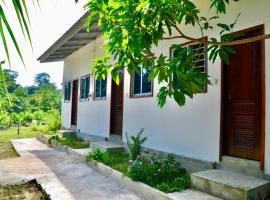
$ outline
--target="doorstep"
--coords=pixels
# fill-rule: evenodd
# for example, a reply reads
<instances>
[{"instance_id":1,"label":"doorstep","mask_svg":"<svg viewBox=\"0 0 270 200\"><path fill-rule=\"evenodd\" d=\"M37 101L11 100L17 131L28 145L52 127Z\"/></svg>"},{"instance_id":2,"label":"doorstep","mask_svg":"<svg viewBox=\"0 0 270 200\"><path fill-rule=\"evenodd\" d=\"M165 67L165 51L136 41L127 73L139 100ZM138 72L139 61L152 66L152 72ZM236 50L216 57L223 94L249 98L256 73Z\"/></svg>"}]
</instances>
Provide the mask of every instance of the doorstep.
<instances>
[{"instance_id":1,"label":"doorstep","mask_svg":"<svg viewBox=\"0 0 270 200\"><path fill-rule=\"evenodd\" d=\"M261 179L250 176L243 175L238 173L221 170L210 170L191 174L191 187L198 190L212 195L226 200L246 200L253 199L255 200L260 199L259 195L264 199L268 194L270 190L270 182L266 180Z\"/></svg>"},{"instance_id":2,"label":"doorstep","mask_svg":"<svg viewBox=\"0 0 270 200\"><path fill-rule=\"evenodd\" d=\"M122 144L118 144L110 141L100 141L96 142L90 142L90 147L91 149L95 149L97 148L101 150L101 151L110 152L124 152L124 146Z\"/></svg>"},{"instance_id":3,"label":"doorstep","mask_svg":"<svg viewBox=\"0 0 270 200\"><path fill-rule=\"evenodd\" d=\"M260 162L258 161L250 160L242 158L235 157L229 156L222 156L222 158L221 162L216 164L216 168L228 171L230 171L246 175L251 176L257 177L258 178L270 180L270 178L269 176L264 174L262 170L260 168Z\"/></svg>"}]
</instances>

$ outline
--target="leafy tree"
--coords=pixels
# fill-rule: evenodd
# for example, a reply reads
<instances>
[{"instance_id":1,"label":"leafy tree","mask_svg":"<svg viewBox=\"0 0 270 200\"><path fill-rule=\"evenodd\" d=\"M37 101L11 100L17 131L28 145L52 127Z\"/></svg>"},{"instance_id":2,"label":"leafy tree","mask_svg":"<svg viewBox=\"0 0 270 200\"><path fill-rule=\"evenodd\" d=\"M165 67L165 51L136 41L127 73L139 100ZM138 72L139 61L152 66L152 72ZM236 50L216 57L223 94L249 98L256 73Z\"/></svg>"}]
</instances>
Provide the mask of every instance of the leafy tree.
<instances>
[{"instance_id":1,"label":"leafy tree","mask_svg":"<svg viewBox=\"0 0 270 200\"><path fill-rule=\"evenodd\" d=\"M6 83L9 94L10 93L14 92L14 91L17 87L18 86L16 82L18 77L18 72L12 70L6 69L3 70L3 71L5 78Z\"/></svg>"},{"instance_id":2,"label":"leafy tree","mask_svg":"<svg viewBox=\"0 0 270 200\"><path fill-rule=\"evenodd\" d=\"M46 73L42 72L44 73L40 73L36 75L35 74L34 83L37 87L41 87L43 85L47 84L47 85L51 83L51 79L50 81L51 78L49 74L47 73Z\"/></svg>"},{"instance_id":3,"label":"leafy tree","mask_svg":"<svg viewBox=\"0 0 270 200\"><path fill-rule=\"evenodd\" d=\"M89 11L88 27L90 31L93 24L97 21L104 35L107 54L105 57L98 58L94 60L93 65L96 77L105 77L106 73L111 73L114 80L118 85L120 80L118 70L126 67L129 73L140 73L141 66L151 71L149 80L156 78L162 86L158 94L158 104L162 107L166 102L167 97L174 99L181 106L185 105L187 97L192 98L197 93L203 90L205 84L210 84L209 78L205 73L195 69L194 61L198 56L198 52L190 50L180 47L175 39L184 39L188 41L201 43L208 46L207 51L210 60L214 63L218 55L224 62L229 63L229 54L236 53L231 46L238 44L251 42L270 38L270 34L242 40L238 40L236 36L230 34L233 30L238 20L239 15L235 16L235 20L229 24L220 23L220 18L226 14L228 4L235 0L209 0L204 2L209 4L210 9L215 9L215 15L208 18L202 15L201 11L192 0L92 0L87 3L86 7ZM172 48L176 52L176 57L171 58L162 54L157 56L153 52L153 47L158 46L161 40L172 40L176 41ZM185 33L185 27L189 26L200 29L201 34L199 38L192 37ZM220 36L208 40L205 36L205 32L212 29L220 30ZM115 64L111 64L113 59ZM151 66L147 65L151 62Z\"/></svg>"},{"instance_id":4,"label":"leafy tree","mask_svg":"<svg viewBox=\"0 0 270 200\"><path fill-rule=\"evenodd\" d=\"M28 92L27 90L28 94L28 95L32 95L35 94L35 93L38 88L35 86L34 85L27 87Z\"/></svg>"},{"instance_id":5,"label":"leafy tree","mask_svg":"<svg viewBox=\"0 0 270 200\"><path fill-rule=\"evenodd\" d=\"M12 42L23 64L24 64L23 56L22 55L19 44L18 43L15 35L13 31L13 28L14 24L10 24L10 22L7 18L6 15L6 11L11 12L6 3L4 0L0 1L0 34L3 45L3 50L6 54L7 59L10 66L10 59L9 46L7 38L7 33L11 39L10 41ZM19 22L21 30L23 34L28 40L32 48L32 43L29 29L30 21L28 13L28 9L27 6L30 1L20 0L13 0L12 3L13 10L17 17L17 21ZM8 96L8 91L2 66L4 62L4 61L1 60L0 65L0 98L2 98L6 96ZM39 0L32 0L32 3L37 4L39 4ZM1 111L2 109L0 109L0 113ZM0 107L1 108L1 104Z\"/></svg>"},{"instance_id":6,"label":"leafy tree","mask_svg":"<svg viewBox=\"0 0 270 200\"><path fill-rule=\"evenodd\" d=\"M14 92L15 96L20 97L27 97L28 93L27 94L28 91L26 90L28 89L21 86L18 86L15 90Z\"/></svg>"}]
</instances>

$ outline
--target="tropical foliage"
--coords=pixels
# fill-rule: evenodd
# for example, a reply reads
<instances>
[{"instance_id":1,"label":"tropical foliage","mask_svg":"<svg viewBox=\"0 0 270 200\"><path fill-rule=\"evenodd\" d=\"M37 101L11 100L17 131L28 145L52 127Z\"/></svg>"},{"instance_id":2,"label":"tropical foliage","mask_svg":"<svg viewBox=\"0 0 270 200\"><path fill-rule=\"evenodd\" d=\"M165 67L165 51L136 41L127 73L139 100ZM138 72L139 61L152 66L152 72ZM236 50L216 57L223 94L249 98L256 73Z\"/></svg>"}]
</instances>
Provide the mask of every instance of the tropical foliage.
<instances>
[{"instance_id":1,"label":"tropical foliage","mask_svg":"<svg viewBox=\"0 0 270 200\"><path fill-rule=\"evenodd\" d=\"M187 173L175 159L174 155L170 154L165 157L162 155L157 155L153 154L151 155L147 155L141 154L143 155L138 156L136 160L131 160L129 163L128 173L131 178L136 181L140 181L145 183L167 193L171 192L180 191L189 187L190 179L189 175Z\"/></svg>"},{"instance_id":2,"label":"tropical foliage","mask_svg":"<svg viewBox=\"0 0 270 200\"><path fill-rule=\"evenodd\" d=\"M93 24L97 22L103 32L105 40L105 45L107 52L106 56L94 60L93 64L96 77L106 77L106 73L111 73L116 83L119 83L119 77L118 70L126 67L130 74L135 72L140 74L141 66L150 71L149 81L157 77L158 83L162 84L158 96L158 104L162 107L166 102L167 97L174 99L181 106L185 105L187 97L191 98L204 89L205 84L210 84L209 77L203 72L196 69L196 59L198 59L198 50L189 51L185 48L179 47L179 39L185 40L191 42L198 42L207 47L205 52L213 63L218 56L225 62L229 63L229 54L235 53L232 45L270 38L270 34L241 41L237 40L238 35L231 35L238 20L239 16L235 16L235 20L227 24L221 23L222 16L226 14L229 4L239 0L209 0L204 2L209 5L209 8L215 11L213 16L206 18L195 2L191 0L90 0L85 7L89 10L88 26L90 31ZM176 44L171 46L173 51L178 53L174 58L163 54L157 56L153 52L153 47L158 46L161 40L170 40ZM200 36L195 38L185 34L185 28L189 26L200 32ZM205 32L213 29L220 30L220 35L215 38L209 38L205 37ZM147 65L150 61L151 66Z\"/></svg>"},{"instance_id":3,"label":"tropical foliage","mask_svg":"<svg viewBox=\"0 0 270 200\"><path fill-rule=\"evenodd\" d=\"M33 122L37 125L48 124L48 130L54 131L61 128L60 112L61 100L61 95L60 90L56 89L55 84L51 83L50 78L48 83L41 84L28 87L24 87L17 83L17 72L9 70L3 70L4 78L6 85L9 94L3 92L0 101L1 114L0 117L0 126L8 127L14 125L29 125ZM32 88L36 88L33 93ZM49 76L47 73L45 77Z\"/></svg>"},{"instance_id":4,"label":"tropical foliage","mask_svg":"<svg viewBox=\"0 0 270 200\"><path fill-rule=\"evenodd\" d=\"M129 152L130 158L133 160L135 160L140 153L141 153L142 145L147 139L148 138L143 136L144 129L141 129L137 135L135 136L131 136L129 139L128 134L127 132L126 135L127 145Z\"/></svg>"}]
</instances>

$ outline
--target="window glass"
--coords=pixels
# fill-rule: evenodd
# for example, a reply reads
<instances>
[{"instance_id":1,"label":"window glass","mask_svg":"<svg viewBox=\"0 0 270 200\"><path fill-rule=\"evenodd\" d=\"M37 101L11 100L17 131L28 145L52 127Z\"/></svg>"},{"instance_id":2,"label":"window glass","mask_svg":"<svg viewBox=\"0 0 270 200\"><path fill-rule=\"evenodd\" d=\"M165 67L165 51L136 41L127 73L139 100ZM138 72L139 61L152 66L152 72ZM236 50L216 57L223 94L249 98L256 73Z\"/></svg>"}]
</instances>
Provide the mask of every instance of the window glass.
<instances>
[{"instance_id":1,"label":"window glass","mask_svg":"<svg viewBox=\"0 0 270 200\"><path fill-rule=\"evenodd\" d=\"M71 82L69 81L65 83L64 90L64 100L66 101L70 101L71 93Z\"/></svg>"},{"instance_id":2,"label":"window glass","mask_svg":"<svg viewBox=\"0 0 270 200\"><path fill-rule=\"evenodd\" d=\"M134 95L139 95L141 92L141 75L135 72L134 75Z\"/></svg>"},{"instance_id":3,"label":"window glass","mask_svg":"<svg viewBox=\"0 0 270 200\"><path fill-rule=\"evenodd\" d=\"M90 83L90 76L83 76L85 77L81 77L80 86L80 99L83 100L88 100L89 98L88 99L89 95L89 91L90 87L89 89Z\"/></svg>"},{"instance_id":4,"label":"window glass","mask_svg":"<svg viewBox=\"0 0 270 200\"><path fill-rule=\"evenodd\" d=\"M102 78L96 79L95 92L95 99L99 100L100 99L104 99L106 98L107 88L107 76L104 81Z\"/></svg>"},{"instance_id":5,"label":"window glass","mask_svg":"<svg viewBox=\"0 0 270 200\"><path fill-rule=\"evenodd\" d=\"M133 97L140 96L151 96L152 94L152 81L148 81L148 78L150 74L150 70L144 69L146 68L141 67L140 75L139 73L134 72L131 78L131 82L132 86L131 96L135 96Z\"/></svg>"},{"instance_id":6,"label":"window glass","mask_svg":"<svg viewBox=\"0 0 270 200\"><path fill-rule=\"evenodd\" d=\"M96 89L95 93L96 91L95 97L97 98L101 97L101 86L100 88L101 83L101 79L100 78L96 80Z\"/></svg>"},{"instance_id":7,"label":"window glass","mask_svg":"<svg viewBox=\"0 0 270 200\"><path fill-rule=\"evenodd\" d=\"M152 81L148 81L148 78L150 74L150 70L144 69L142 71L142 93L144 94L148 94L152 92Z\"/></svg>"}]
</instances>

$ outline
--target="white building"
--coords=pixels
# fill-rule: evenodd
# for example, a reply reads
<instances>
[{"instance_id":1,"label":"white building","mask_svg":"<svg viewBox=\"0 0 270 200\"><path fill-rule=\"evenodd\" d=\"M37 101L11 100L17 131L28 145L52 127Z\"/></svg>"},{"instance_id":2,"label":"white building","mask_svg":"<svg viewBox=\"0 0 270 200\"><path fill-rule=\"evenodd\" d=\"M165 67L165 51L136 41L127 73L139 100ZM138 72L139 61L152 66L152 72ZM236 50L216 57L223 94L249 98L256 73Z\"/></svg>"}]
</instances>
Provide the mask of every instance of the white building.
<instances>
[{"instance_id":1,"label":"white building","mask_svg":"<svg viewBox=\"0 0 270 200\"><path fill-rule=\"evenodd\" d=\"M188 100L185 106L181 108L173 100L168 100L164 108L158 107L156 96L160 87L155 79L151 84L140 80L140 76L133 78L125 71L120 86L116 87L109 74L106 81L96 80L90 74L92 59L105 55L101 33L97 26L87 34L83 21L87 15L85 15L77 22L55 43L38 59L42 62L64 61L62 112L62 123L65 128L75 128L82 133L103 138L110 138L111 134L120 134L124 143L126 139L125 133L136 134L141 128L145 128L145 135L149 138L143 146L155 150L172 153L185 157L212 163L221 161L226 156L250 160L265 174L270 174L270 54L270 40L262 41L236 46L237 54L231 56L231 66L226 66L218 59L213 65L206 57L202 62L203 68L211 78L213 85L208 85L204 93L197 94L192 100ZM227 14L223 16L221 22L230 23L234 21L236 16L241 13L240 19L234 30L244 33L243 38L251 37L257 35L270 32L270 14L269 10L270 4L269 0L231 2ZM170 55L170 48L173 43L184 44L186 40L178 40L170 41L161 41L158 47L154 47L155 54ZM205 16L210 16L209 5L202 1L196 1ZM186 33L195 37L200 37L199 31L184 26ZM208 38L219 36L219 30L207 32Z\"/></svg>"}]
</instances>

